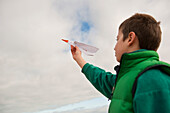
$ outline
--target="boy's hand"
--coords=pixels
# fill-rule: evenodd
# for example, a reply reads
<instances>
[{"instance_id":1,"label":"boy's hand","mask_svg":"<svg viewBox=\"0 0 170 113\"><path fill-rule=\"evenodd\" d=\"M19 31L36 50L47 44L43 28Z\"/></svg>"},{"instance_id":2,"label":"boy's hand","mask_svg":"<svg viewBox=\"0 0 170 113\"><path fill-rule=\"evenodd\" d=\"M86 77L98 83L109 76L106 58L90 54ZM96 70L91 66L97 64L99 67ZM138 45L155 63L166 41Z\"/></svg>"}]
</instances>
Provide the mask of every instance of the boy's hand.
<instances>
[{"instance_id":1,"label":"boy's hand","mask_svg":"<svg viewBox=\"0 0 170 113\"><path fill-rule=\"evenodd\" d=\"M81 52L77 46L75 46L75 47L71 45L71 52L74 60L77 61L81 56Z\"/></svg>"},{"instance_id":2,"label":"boy's hand","mask_svg":"<svg viewBox=\"0 0 170 113\"><path fill-rule=\"evenodd\" d=\"M86 61L82 58L81 53L81 52L77 46L75 46L75 47L71 45L71 51L73 58L78 64L82 69L83 67L86 63Z\"/></svg>"}]
</instances>

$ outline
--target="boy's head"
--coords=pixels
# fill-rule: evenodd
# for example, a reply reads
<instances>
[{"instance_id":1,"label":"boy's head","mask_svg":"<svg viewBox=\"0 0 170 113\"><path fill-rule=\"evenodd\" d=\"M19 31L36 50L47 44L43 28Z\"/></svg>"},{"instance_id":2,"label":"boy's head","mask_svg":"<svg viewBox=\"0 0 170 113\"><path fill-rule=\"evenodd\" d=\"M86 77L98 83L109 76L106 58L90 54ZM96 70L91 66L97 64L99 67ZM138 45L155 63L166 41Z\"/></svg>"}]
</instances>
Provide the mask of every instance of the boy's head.
<instances>
[{"instance_id":1,"label":"boy's head","mask_svg":"<svg viewBox=\"0 0 170 113\"><path fill-rule=\"evenodd\" d=\"M117 37L119 40L122 36L122 42L118 41L115 47L116 55L118 61L120 61L120 59L123 53L128 52L132 52L133 50L142 49L152 50L157 51L158 48L160 44L161 40L161 30L160 25L159 27L160 22L157 22L152 16L145 14L141 14L137 13L124 21L119 27L119 32ZM125 45L123 46L123 50L119 45ZM120 53L119 55L119 51L120 49ZM122 44L119 44L120 43Z\"/></svg>"}]
</instances>

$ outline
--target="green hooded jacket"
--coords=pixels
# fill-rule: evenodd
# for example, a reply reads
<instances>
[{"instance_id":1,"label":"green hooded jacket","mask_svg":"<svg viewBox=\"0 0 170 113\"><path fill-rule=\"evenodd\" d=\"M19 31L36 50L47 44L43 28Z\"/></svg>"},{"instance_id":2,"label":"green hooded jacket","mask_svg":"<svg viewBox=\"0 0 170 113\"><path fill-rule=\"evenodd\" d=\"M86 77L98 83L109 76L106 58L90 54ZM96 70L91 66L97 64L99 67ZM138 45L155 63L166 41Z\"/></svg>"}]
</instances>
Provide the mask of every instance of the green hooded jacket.
<instances>
[{"instance_id":1,"label":"green hooded jacket","mask_svg":"<svg viewBox=\"0 0 170 113\"><path fill-rule=\"evenodd\" d=\"M82 71L86 76L88 80L92 83L95 88L108 98L112 99L110 105L109 109L109 113L134 113L132 112L139 113L168 113L170 110L169 105L170 107L170 76L169 78L170 72L170 65L166 63L159 61L159 59L158 54L154 51L143 50L139 50L139 51L128 53L123 54L121 60L119 68L117 70L117 75L115 75L109 72L105 72L104 70L94 66L87 63L83 68ZM167 67L159 67L159 69L151 69L145 72L141 75L137 81L136 91L133 99L132 94L132 88L136 78L141 72L147 68L156 65L164 65Z\"/></svg>"}]
</instances>

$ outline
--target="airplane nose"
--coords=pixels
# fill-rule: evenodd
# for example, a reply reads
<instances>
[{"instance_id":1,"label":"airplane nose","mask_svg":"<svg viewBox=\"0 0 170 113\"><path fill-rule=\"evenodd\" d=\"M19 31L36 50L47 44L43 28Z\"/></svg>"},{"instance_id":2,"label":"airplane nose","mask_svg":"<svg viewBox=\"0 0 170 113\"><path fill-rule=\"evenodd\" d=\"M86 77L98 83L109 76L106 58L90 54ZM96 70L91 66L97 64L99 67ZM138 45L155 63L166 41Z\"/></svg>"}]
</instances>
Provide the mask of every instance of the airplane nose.
<instances>
[{"instance_id":1,"label":"airplane nose","mask_svg":"<svg viewBox=\"0 0 170 113\"><path fill-rule=\"evenodd\" d=\"M62 39L62 41L66 42L67 44L68 42L68 40Z\"/></svg>"}]
</instances>

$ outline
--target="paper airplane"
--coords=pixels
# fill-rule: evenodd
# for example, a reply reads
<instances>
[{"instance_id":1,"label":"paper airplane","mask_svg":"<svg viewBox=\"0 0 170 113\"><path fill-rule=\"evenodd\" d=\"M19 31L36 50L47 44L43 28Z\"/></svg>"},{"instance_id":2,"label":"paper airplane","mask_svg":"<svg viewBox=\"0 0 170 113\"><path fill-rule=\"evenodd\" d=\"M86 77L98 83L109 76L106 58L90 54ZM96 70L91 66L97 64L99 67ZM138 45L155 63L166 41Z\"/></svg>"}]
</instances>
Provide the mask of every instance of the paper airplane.
<instances>
[{"instance_id":1,"label":"paper airplane","mask_svg":"<svg viewBox=\"0 0 170 113\"><path fill-rule=\"evenodd\" d=\"M84 53L89 56L93 56L99 49L93 46L82 43L75 41L71 41L62 39L62 41L63 41L69 44L70 45L76 46L79 47L80 50Z\"/></svg>"}]
</instances>

